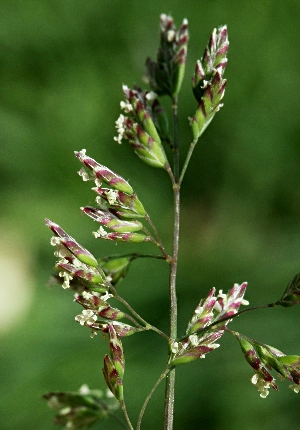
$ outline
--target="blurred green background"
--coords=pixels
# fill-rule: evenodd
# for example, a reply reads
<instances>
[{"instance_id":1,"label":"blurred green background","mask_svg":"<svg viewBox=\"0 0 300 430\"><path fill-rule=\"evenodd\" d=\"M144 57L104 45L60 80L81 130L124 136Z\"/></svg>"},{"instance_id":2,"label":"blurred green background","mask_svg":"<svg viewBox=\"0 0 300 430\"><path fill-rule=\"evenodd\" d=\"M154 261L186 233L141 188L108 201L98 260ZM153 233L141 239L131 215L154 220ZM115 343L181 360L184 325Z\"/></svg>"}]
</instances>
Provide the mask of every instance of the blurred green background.
<instances>
[{"instance_id":1,"label":"blurred green background","mask_svg":"<svg viewBox=\"0 0 300 430\"><path fill-rule=\"evenodd\" d=\"M178 289L180 333L184 331L188 318L200 299L212 286L226 291L235 282L249 281L247 298L252 305L270 302L279 298L288 281L300 270L300 113L299 48L300 3L296 0L281 2L254 0L151 1L91 0L0 0L0 133L1 145L0 170L0 267L2 290L0 308L0 429L5 430L51 430L53 414L41 399L43 393L53 390L76 390L85 382L92 388L105 388L101 373L103 355L108 352L108 344L99 337L90 340L88 330L79 326L73 319L82 309L72 301L72 293L46 285L54 264L53 248L49 246L50 233L44 226L45 216L58 223L97 256L139 250L143 247L95 241L91 234L93 223L80 215L79 207L93 202L94 194L76 173L80 166L72 151L86 148L89 155L128 178L159 229L167 247L171 247L172 195L166 172L142 164L125 141L120 147L113 140L122 92L121 85L143 84L144 62L147 55L155 57L159 39L158 22L160 13L172 14L178 26L184 17L189 18L190 40L186 75L179 106L181 155L186 153L191 137L187 119L197 108L189 85L195 61L200 58L213 28L226 23L229 29L230 46L225 105L205 133L192 158L182 190L182 214ZM288 384L279 382L280 393L273 392L263 401L250 382L252 371L243 358L237 342L227 335L222 338L221 347L205 359L178 368L177 377L174 430L281 429L297 428L300 417L300 397L287 388ZM164 366L166 346L155 334L147 333L125 338L126 367L125 385L127 405L134 423L144 399ZM136 261L120 288L125 297L147 320L168 331L167 271L162 261ZM273 309L245 315L232 323L232 328L291 354L300 354L298 307L290 309ZM162 428L164 388L160 386L149 405L142 426L144 430ZM108 422L95 428L118 429L118 422ZM150 245L143 249L154 251Z\"/></svg>"}]
</instances>

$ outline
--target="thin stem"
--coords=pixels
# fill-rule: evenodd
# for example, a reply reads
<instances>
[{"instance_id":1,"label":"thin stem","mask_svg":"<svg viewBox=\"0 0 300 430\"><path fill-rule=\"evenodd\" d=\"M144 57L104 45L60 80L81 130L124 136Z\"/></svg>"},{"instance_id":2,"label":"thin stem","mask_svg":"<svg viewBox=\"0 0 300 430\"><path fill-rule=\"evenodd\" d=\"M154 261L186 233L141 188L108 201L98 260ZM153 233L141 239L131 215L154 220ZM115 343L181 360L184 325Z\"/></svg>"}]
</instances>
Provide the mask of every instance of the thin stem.
<instances>
[{"instance_id":1,"label":"thin stem","mask_svg":"<svg viewBox=\"0 0 300 430\"><path fill-rule=\"evenodd\" d=\"M140 329L145 328L137 322L133 317L127 314L125 314L126 319L130 320L131 322L135 324L137 328L142 328Z\"/></svg>"},{"instance_id":2,"label":"thin stem","mask_svg":"<svg viewBox=\"0 0 300 430\"><path fill-rule=\"evenodd\" d=\"M170 339L175 340L177 336L177 307L176 284L177 267L179 244L179 231L180 209L180 195L179 172L179 145L178 138L177 97L174 97L173 102L174 138L174 179L173 183L174 201L174 217L173 240L173 251L170 269L170 281L169 285L170 305ZM164 414L164 430L172 430L173 428L174 405L175 385L175 368L168 373L166 380L165 401Z\"/></svg>"},{"instance_id":3,"label":"thin stem","mask_svg":"<svg viewBox=\"0 0 300 430\"><path fill-rule=\"evenodd\" d=\"M195 147L198 140L199 139L194 139L191 143L185 160L180 177L179 182L180 185L182 182L187 168L191 157Z\"/></svg>"},{"instance_id":4,"label":"thin stem","mask_svg":"<svg viewBox=\"0 0 300 430\"><path fill-rule=\"evenodd\" d=\"M143 416L146 408L154 392L160 383L166 376L169 370L167 367L163 373L162 373L147 397L144 403L139 416L137 424L137 430L140 430L140 428Z\"/></svg>"},{"instance_id":5,"label":"thin stem","mask_svg":"<svg viewBox=\"0 0 300 430\"><path fill-rule=\"evenodd\" d=\"M204 328L204 330L201 330L201 332L209 330L210 328L227 320L232 319L239 316L244 313L247 312L259 309L263 309L273 307L277 306L276 305L276 303L272 303L268 304L255 306L248 308L246 308L240 311L233 315L222 318L216 321Z\"/></svg>"},{"instance_id":6,"label":"thin stem","mask_svg":"<svg viewBox=\"0 0 300 430\"><path fill-rule=\"evenodd\" d=\"M187 154L182 171L179 182L179 184L181 184L191 157L197 142L208 126L214 117L214 113L210 118L210 119L206 121L202 128L200 133L199 133L198 137L194 139L190 145L190 147Z\"/></svg>"},{"instance_id":7,"label":"thin stem","mask_svg":"<svg viewBox=\"0 0 300 430\"><path fill-rule=\"evenodd\" d=\"M179 177L179 149L178 128L178 95L173 98L172 108L173 114L174 134L174 142L173 151L174 155L173 159L174 163L174 177L175 183L178 183Z\"/></svg>"},{"instance_id":8,"label":"thin stem","mask_svg":"<svg viewBox=\"0 0 300 430\"><path fill-rule=\"evenodd\" d=\"M233 315L222 318L218 319L220 320L215 321L201 330L197 330L200 335L209 330L214 326L217 325L222 324L222 322L229 320L231 320L236 317L237 317L246 312L247 312L259 309L263 309L277 306L277 304L275 303L271 303L269 304L261 305L250 307L251 308L246 308L240 311ZM179 342L187 338L184 336L181 338L176 340ZM226 330L228 331L227 327Z\"/></svg>"},{"instance_id":9,"label":"thin stem","mask_svg":"<svg viewBox=\"0 0 300 430\"><path fill-rule=\"evenodd\" d=\"M131 260L134 260L140 258L148 258L161 259L165 260L165 257L160 255L150 254L131 253L127 253L129 254L117 254L111 255L107 257L102 258L102 260L108 261L115 258L123 258L130 257Z\"/></svg>"},{"instance_id":10,"label":"thin stem","mask_svg":"<svg viewBox=\"0 0 300 430\"><path fill-rule=\"evenodd\" d=\"M175 185L175 180L172 169L171 168L169 164L166 167L166 169L169 175L173 186Z\"/></svg>"},{"instance_id":11,"label":"thin stem","mask_svg":"<svg viewBox=\"0 0 300 430\"><path fill-rule=\"evenodd\" d=\"M243 309L235 314L224 318L220 318L219 320L215 321L202 329L197 331L198 334L202 334L209 330L214 326L220 324L224 321L231 320L236 317L237 317L246 312L253 311L257 310L255 309L260 309L273 308L278 305L275 303L270 303L266 305L262 305L254 306L251 308L247 308ZM187 338L184 336L178 339L177 338L177 342L180 342ZM228 331L227 326L226 329Z\"/></svg>"},{"instance_id":12,"label":"thin stem","mask_svg":"<svg viewBox=\"0 0 300 430\"><path fill-rule=\"evenodd\" d=\"M170 262L171 258L166 251L163 245L162 241L156 228L149 215L147 213L145 217L145 218L153 230L158 243L158 246L160 249L167 262Z\"/></svg>"},{"instance_id":13,"label":"thin stem","mask_svg":"<svg viewBox=\"0 0 300 430\"><path fill-rule=\"evenodd\" d=\"M132 260L139 258L147 258L160 259L165 260L166 258L165 256L152 254L132 254L133 256Z\"/></svg>"},{"instance_id":14,"label":"thin stem","mask_svg":"<svg viewBox=\"0 0 300 430\"><path fill-rule=\"evenodd\" d=\"M152 325L142 318L130 305L127 301L120 296L118 294L115 288L111 285L110 284L110 288L114 295L115 300L116 299L124 305L134 316L144 324L146 330L151 330L156 332L167 340L169 341L170 339L167 335L156 327Z\"/></svg>"},{"instance_id":15,"label":"thin stem","mask_svg":"<svg viewBox=\"0 0 300 430\"><path fill-rule=\"evenodd\" d=\"M164 430L172 430L173 428L174 407L175 391L175 368L173 368L168 374L166 378L165 404L164 414L165 416L164 426Z\"/></svg>"},{"instance_id":16,"label":"thin stem","mask_svg":"<svg viewBox=\"0 0 300 430\"><path fill-rule=\"evenodd\" d=\"M174 227L173 250L173 254L172 261L170 269L170 327L170 335L171 339L176 339L177 335L177 308L176 285L177 265L178 261L179 241L179 228L180 206L180 191L178 186L174 190Z\"/></svg>"},{"instance_id":17,"label":"thin stem","mask_svg":"<svg viewBox=\"0 0 300 430\"><path fill-rule=\"evenodd\" d=\"M122 409L127 422L130 429L130 430L134 430L134 429L130 421L127 411L124 400L123 399L120 403Z\"/></svg>"}]
</instances>

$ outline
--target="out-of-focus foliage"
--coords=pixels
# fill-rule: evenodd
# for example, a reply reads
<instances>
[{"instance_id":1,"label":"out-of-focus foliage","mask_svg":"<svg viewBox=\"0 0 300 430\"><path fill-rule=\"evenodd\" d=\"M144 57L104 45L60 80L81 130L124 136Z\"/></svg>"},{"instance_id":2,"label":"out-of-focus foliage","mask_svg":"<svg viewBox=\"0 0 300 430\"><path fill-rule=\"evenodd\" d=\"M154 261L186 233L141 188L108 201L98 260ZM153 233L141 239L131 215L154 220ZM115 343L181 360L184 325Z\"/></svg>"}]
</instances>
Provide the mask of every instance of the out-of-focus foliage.
<instances>
[{"instance_id":1,"label":"out-of-focus foliage","mask_svg":"<svg viewBox=\"0 0 300 430\"><path fill-rule=\"evenodd\" d=\"M147 55L155 56L159 39L158 22L160 13L171 13L178 25L184 17L189 18L190 40L185 76L179 103L181 153L185 154L191 139L187 118L196 108L190 81L196 61L201 55L213 28L227 23L230 42L225 105L198 143L182 187L182 214L178 287L181 335L195 306L211 287L227 290L236 282L249 281L247 299L253 304L269 302L280 298L288 282L300 269L300 135L299 30L300 2L289 0L281 4L270 0L226 2L220 0L128 2L117 0L23 0L2 0L0 7L0 172L1 316L0 380L1 430L52 430L51 415L40 396L46 391L75 390L85 382L92 388L105 389L101 371L103 355L108 352L108 343L98 337L94 339L73 320L80 310L68 291L45 286L54 264L49 232L44 226L45 216L58 223L99 259L108 254L139 251L139 245L103 243L94 239L92 222L80 214L79 206L90 205L95 197L75 172L81 168L72 151L87 148L90 155L130 181L159 229L167 246L171 245L172 196L166 172L154 170L140 162L126 142L120 145L113 141L122 93L122 84L143 86L144 61ZM255 429L297 428L300 397L279 383L280 393L272 392L266 400L261 399L249 381L251 374L234 339L223 336L219 350L204 359L178 369L175 411L175 429ZM165 364L163 343L152 333L129 337L124 344L127 368L124 383L127 407L136 417L142 403ZM153 324L168 330L167 270L161 260L150 262L134 261L127 277L120 285L126 299ZM274 309L249 313L235 321L233 329L292 354L300 354L299 329L300 307ZM163 387L160 387L149 405L143 425L144 430L161 427ZM105 429L116 429L119 423L107 421Z\"/></svg>"}]
</instances>

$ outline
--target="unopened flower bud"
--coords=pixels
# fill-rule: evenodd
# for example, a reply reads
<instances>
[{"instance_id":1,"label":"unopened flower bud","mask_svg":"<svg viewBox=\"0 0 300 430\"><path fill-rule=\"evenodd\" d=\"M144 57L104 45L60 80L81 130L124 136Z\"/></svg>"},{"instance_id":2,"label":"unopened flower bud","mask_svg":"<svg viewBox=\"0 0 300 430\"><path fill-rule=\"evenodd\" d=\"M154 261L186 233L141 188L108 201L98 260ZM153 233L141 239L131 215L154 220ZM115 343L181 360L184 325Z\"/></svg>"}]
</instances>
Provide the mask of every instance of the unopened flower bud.
<instances>
[{"instance_id":1,"label":"unopened flower bud","mask_svg":"<svg viewBox=\"0 0 300 430\"><path fill-rule=\"evenodd\" d=\"M115 308L108 306L103 306L98 309L98 315L104 319L116 321L125 317L125 314L119 310Z\"/></svg>"},{"instance_id":2,"label":"unopened flower bud","mask_svg":"<svg viewBox=\"0 0 300 430\"><path fill-rule=\"evenodd\" d=\"M87 206L88 207L81 208L84 213L94 220L107 227L114 231L122 233L129 232L135 232L141 230L144 226L138 221L134 220L130 221L122 220L116 217L108 212L105 212L99 209Z\"/></svg>"},{"instance_id":3,"label":"unopened flower bud","mask_svg":"<svg viewBox=\"0 0 300 430\"><path fill-rule=\"evenodd\" d=\"M113 325L112 324L108 324L108 330L110 341L110 348L111 358L114 365L121 379L123 378L125 366L125 358L124 356L122 343L117 334Z\"/></svg>"},{"instance_id":4,"label":"unopened flower bud","mask_svg":"<svg viewBox=\"0 0 300 430\"><path fill-rule=\"evenodd\" d=\"M105 355L104 359L104 363L103 374L108 387L117 400L120 402L123 400L123 388L122 381L112 361L108 355Z\"/></svg>"},{"instance_id":5,"label":"unopened flower bud","mask_svg":"<svg viewBox=\"0 0 300 430\"><path fill-rule=\"evenodd\" d=\"M97 238L101 238L103 239L110 240L118 242L126 242L137 243L146 242L151 240L151 237L145 235L140 233L136 233L126 232L123 233L115 232L103 234L103 232L99 231L98 232L94 232L94 236Z\"/></svg>"}]
</instances>

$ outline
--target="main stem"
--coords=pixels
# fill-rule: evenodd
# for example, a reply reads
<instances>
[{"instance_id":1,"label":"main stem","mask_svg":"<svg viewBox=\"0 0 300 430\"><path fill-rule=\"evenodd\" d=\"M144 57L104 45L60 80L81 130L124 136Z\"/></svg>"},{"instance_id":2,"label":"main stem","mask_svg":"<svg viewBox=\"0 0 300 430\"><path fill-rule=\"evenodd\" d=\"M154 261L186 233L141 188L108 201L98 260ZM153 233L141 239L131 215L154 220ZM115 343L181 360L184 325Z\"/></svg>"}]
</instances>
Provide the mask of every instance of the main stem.
<instances>
[{"instance_id":1,"label":"main stem","mask_svg":"<svg viewBox=\"0 0 300 430\"><path fill-rule=\"evenodd\" d=\"M177 307L176 284L177 267L179 244L179 231L180 209L180 196L179 173L179 157L178 134L177 103L177 97L174 97L173 102L174 136L174 181L173 185L174 199L174 212L173 249L172 260L170 266L170 282L169 286L170 302L170 336L171 340L175 340L177 336ZM168 373L166 380L165 402L164 415L164 430L172 430L173 428L174 405L175 385L175 368Z\"/></svg>"}]
</instances>

